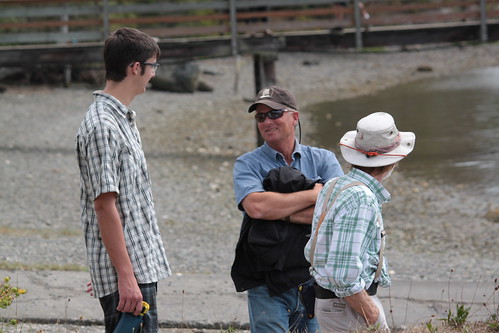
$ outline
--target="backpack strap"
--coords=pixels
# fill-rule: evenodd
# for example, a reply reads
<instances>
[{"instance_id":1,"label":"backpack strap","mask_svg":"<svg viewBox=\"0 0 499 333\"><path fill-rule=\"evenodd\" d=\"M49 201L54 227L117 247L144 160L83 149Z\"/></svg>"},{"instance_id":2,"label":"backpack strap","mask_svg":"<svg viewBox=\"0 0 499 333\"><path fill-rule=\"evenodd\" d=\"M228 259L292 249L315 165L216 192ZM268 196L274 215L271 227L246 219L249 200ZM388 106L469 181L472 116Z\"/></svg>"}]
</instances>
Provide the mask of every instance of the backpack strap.
<instances>
[{"instance_id":1,"label":"backpack strap","mask_svg":"<svg viewBox=\"0 0 499 333\"><path fill-rule=\"evenodd\" d=\"M360 185L368 187L363 183L359 181L353 182L346 185L341 188L336 194L332 201L328 204L328 200L331 196L333 189L337 182L339 178L337 178L332 181L324 198L325 199L324 203L322 207L321 213L315 232L313 236L311 247L310 258L311 265L313 265L313 262L316 245L318 232L321 225L327 213L334 203L338 197L341 192L351 187Z\"/></svg>"}]
</instances>

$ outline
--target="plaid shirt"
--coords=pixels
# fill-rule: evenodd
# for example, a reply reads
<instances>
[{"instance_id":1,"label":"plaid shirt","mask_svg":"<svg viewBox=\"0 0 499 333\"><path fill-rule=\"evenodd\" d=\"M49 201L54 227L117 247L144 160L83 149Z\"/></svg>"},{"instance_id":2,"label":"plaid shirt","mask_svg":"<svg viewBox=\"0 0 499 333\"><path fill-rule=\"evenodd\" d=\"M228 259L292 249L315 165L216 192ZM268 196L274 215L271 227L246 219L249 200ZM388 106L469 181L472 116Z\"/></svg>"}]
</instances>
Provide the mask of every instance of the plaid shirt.
<instances>
[{"instance_id":1,"label":"plaid shirt","mask_svg":"<svg viewBox=\"0 0 499 333\"><path fill-rule=\"evenodd\" d=\"M80 172L81 198L81 221L84 232L87 251L87 258L95 295L99 298L112 293L118 289L117 275L102 241L93 201L102 193L117 192L116 204L122 223L126 246L134 271L138 283L152 283L171 275L169 266L157 222L153 201L150 181L139 133L135 124L135 112L129 109L112 96L99 92L94 92L95 100L90 107L77 133L76 150Z\"/></svg>"},{"instance_id":2,"label":"plaid shirt","mask_svg":"<svg viewBox=\"0 0 499 333\"><path fill-rule=\"evenodd\" d=\"M349 173L338 180L330 198L324 198L328 188L331 184L330 180L319 194L314 213L312 229L312 235L314 235L325 199L330 202L342 187L355 181L360 181L368 186L354 186L343 191L329 210L318 232L316 248L314 255L314 262L310 273L321 287L332 290L339 297L349 296L368 288L373 281L379 260L379 252L381 244L381 231L383 231L382 209L381 205L390 200L390 194L379 182L369 175L357 169L353 168ZM377 279L381 287L386 287L390 285L390 279L387 272L386 260L384 259L382 273ZM305 257L310 261L311 238L305 248Z\"/></svg>"}]
</instances>

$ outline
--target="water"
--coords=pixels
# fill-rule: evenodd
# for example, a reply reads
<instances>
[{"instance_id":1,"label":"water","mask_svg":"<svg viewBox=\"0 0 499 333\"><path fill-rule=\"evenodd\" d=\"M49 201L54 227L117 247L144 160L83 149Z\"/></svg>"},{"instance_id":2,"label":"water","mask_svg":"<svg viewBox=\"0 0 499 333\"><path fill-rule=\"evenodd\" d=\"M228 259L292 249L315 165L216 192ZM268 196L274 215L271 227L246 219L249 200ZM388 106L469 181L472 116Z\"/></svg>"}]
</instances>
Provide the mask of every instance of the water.
<instances>
[{"instance_id":1,"label":"water","mask_svg":"<svg viewBox=\"0 0 499 333\"><path fill-rule=\"evenodd\" d=\"M338 144L339 140L346 131L355 129L357 121L367 114L378 111L384 111L392 114L400 131L413 131L416 135L416 146L410 156L402 161L400 171L408 175L453 184L462 184L470 189L486 195L499 197L499 67L494 67L469 71L458 75L428 80L424 80L394 87L375 94L352 99L318 104L311 106L314 124L319 131L311 137L321 145L339 153Z\"/></svg>"}]
</instances>

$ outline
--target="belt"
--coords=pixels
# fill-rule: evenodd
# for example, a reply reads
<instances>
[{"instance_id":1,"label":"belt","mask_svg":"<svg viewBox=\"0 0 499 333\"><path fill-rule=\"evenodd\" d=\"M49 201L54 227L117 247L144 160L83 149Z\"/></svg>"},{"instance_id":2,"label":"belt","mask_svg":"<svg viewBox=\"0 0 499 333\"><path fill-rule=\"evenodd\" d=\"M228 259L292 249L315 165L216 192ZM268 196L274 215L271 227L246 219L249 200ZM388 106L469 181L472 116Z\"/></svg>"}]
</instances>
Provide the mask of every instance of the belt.
<instances>
[{"instance_id":1,"label":"belt","mask_svg":"<svg viewBox=\"0 0 499 333\"><path fill-rule=\"evenodd\" d=\"M339 298L333 291L324 288L315 283L314 285L314 289L316 296L316 298L321 299L326 299ZM378 284L377 282L373 282L369 288L366 291L369 296L375 296L377 292Z\"/></svg>"}]
</instances>

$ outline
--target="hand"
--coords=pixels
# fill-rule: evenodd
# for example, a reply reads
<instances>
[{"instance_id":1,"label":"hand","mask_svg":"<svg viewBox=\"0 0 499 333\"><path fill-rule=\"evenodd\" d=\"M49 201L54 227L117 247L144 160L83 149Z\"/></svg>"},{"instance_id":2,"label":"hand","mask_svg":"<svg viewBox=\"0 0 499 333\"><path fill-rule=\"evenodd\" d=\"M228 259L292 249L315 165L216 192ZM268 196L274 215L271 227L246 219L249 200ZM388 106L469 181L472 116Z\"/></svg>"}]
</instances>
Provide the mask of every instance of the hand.
<instances>
[{"instance_id":1,"label":"hand","mask_svg":"<svg viewBox=\"0 0 499 333\"><path fill-rule=\"evenodd\" d=\"M136 316L142 311L142 303L143 297L135 277L127 279L128 278L118 278L119 302L117 307L117 311L131 313Z\"/></svg>"},{"instance_id":2,"label":"hand","mask_svg":"<svg viewBox=\"0 0 499 333\"><path fill-rule=\"evenodd\" d=\"M315 196L315 200L316 200L319 194L323 187L323 184L319 183L317 183L313 186L315 187L311 190L313 191Z\"/></svg>"}]
</instances>

